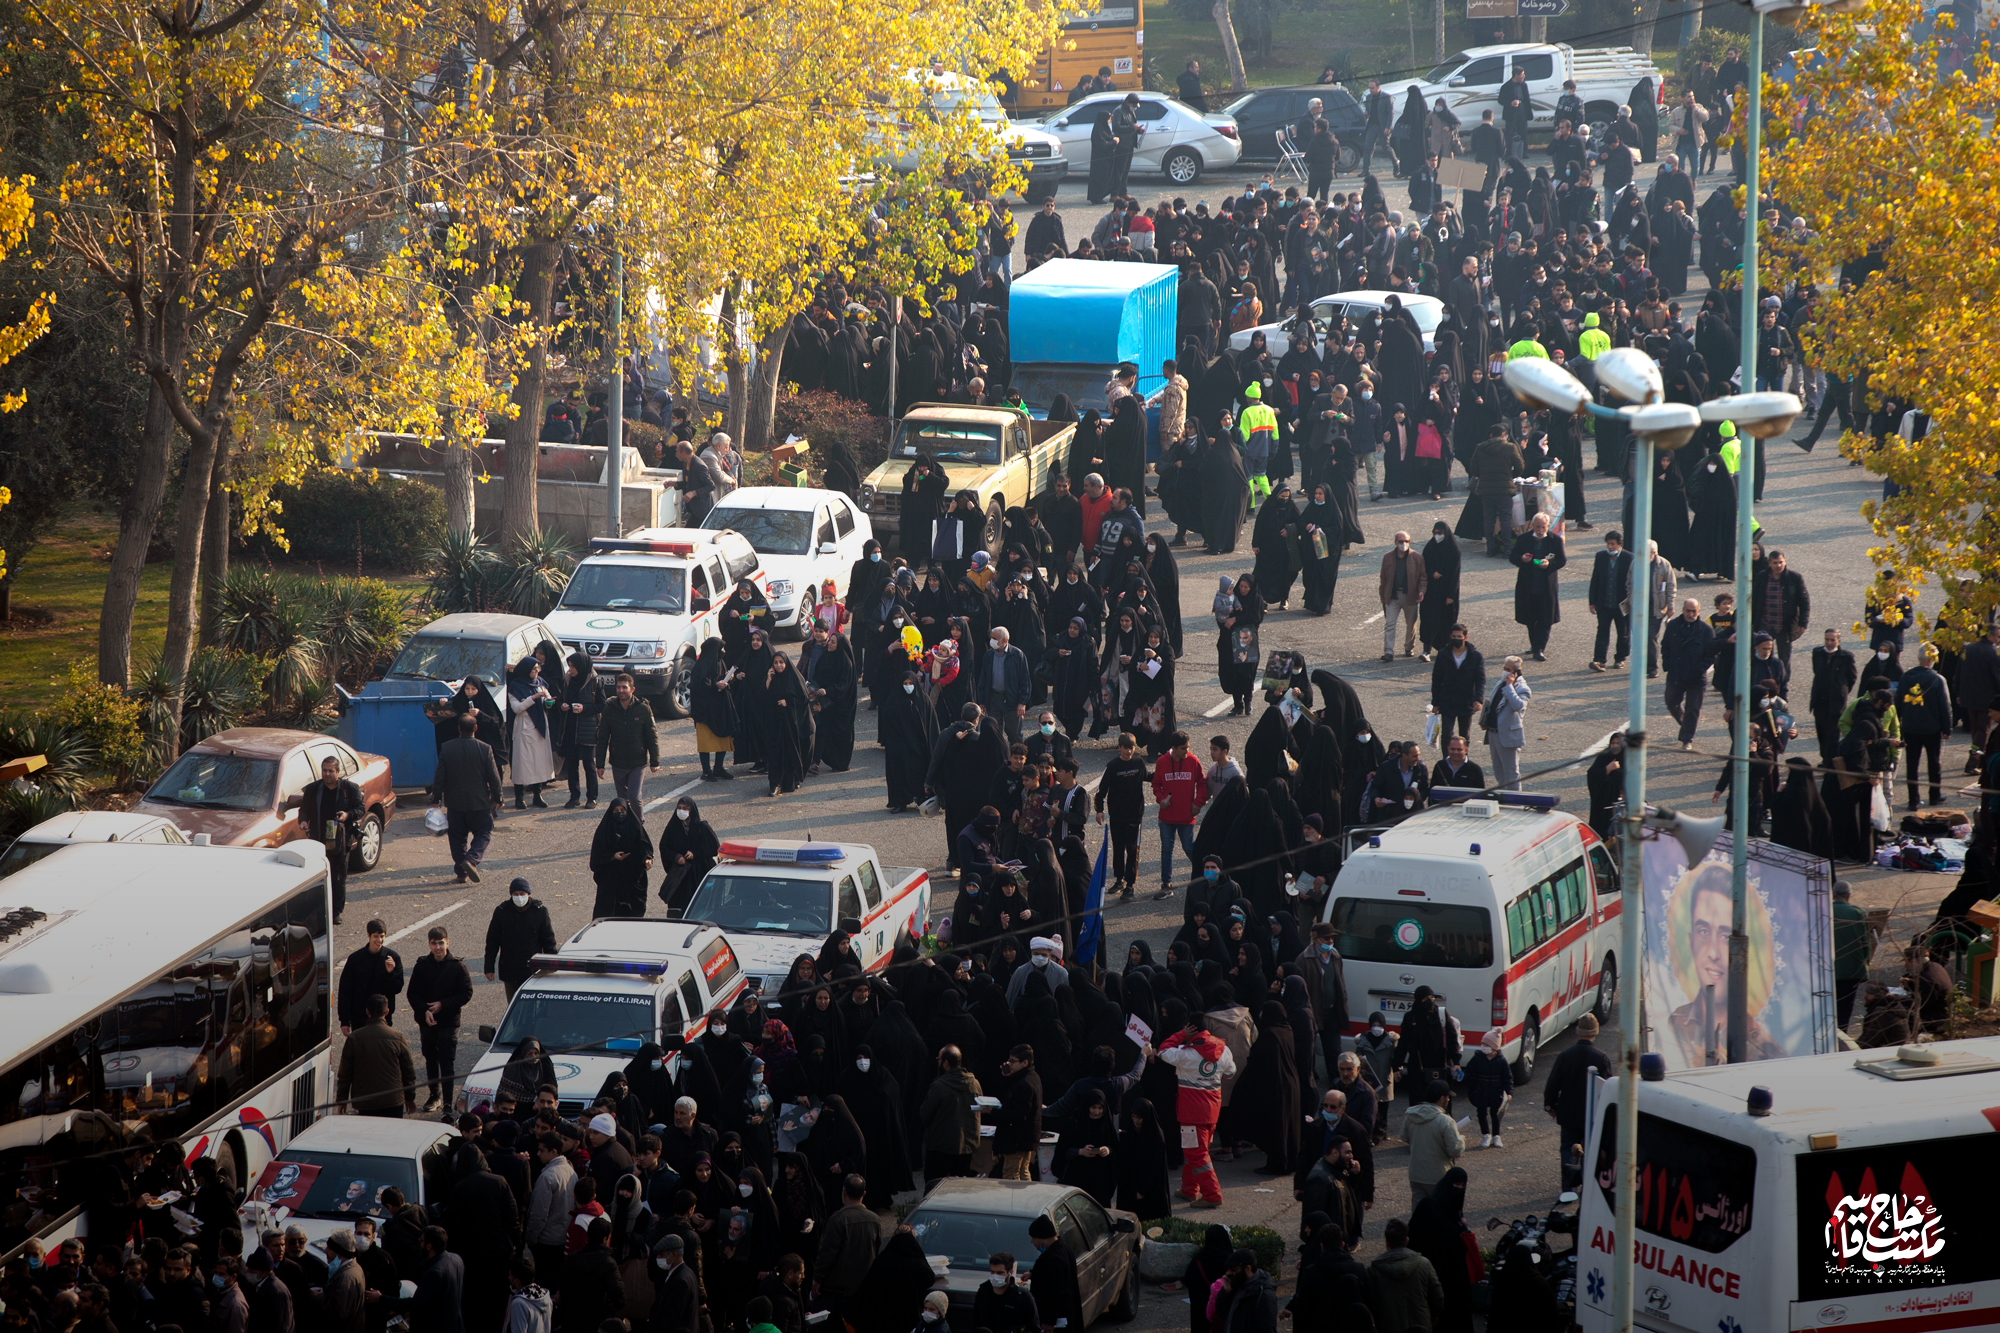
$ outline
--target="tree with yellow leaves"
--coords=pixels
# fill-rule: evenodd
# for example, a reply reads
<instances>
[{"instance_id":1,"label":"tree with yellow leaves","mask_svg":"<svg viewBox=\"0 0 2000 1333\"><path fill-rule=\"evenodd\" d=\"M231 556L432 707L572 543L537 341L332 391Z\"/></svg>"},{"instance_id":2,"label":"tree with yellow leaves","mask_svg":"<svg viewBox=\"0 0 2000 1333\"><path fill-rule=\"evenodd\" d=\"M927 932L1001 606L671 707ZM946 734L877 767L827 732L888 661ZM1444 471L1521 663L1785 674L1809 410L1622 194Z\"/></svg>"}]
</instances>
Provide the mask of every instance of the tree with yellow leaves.
<instances>
[{"instance_id":1,"label":"tree with yellow leaves","mask_svg":"<svg viewBox=\"0 0 2000 1333\"><path fill-rule=\"evenodd\" d=\"M0 260L4 260L24 243L34 219L33 177L25 177L17 181L0 181ZM48 330L53 295L44 294L36 299L20 323L0 329L0 366L11 361ZM14 412L25 404L25 392L0 396L0 413ZM12 502L12 495L8 488L0 486L0 508ZM6 552L0 549L0 579L6 575Z\"/></svg>"},{"instance_id":2,"label":"tree with yellow leaves","mask_svg":"<svg viewBox=\"0 0 2000 1333\"><path fill-rule=\"evenodd\" d=\"M1807 68L1785 85L1767 81L1766 172L1775 196L1809 218L1807 236L1775 236L1764 253L1763 283L1775 288L1797 272L1862 279L1822 297L1808 347L1809 359L1844 378L1863 378L1872 407L1889 401L1930 414L1929 432L1921 442L1905 442L1892 430L1880 445L1864 430L1847 434L1841 449L1900 488L1892 498L1864 503L1862 513L1881 543L1870 552L1903 595L1940 580L1953 603L1932 623L1948 643L1963 643L2000 605L2000 334L1993 308L2000 291L2000 146L1989 127L2000 104L2000 70L1982 46L1955 75L1938 77L1938 61L1950 39L1948 17L1933 31L1918 0L1876 0L1846 16L1813 15L1791 44L1816 50Z\"/></svg>"}]
</instances>

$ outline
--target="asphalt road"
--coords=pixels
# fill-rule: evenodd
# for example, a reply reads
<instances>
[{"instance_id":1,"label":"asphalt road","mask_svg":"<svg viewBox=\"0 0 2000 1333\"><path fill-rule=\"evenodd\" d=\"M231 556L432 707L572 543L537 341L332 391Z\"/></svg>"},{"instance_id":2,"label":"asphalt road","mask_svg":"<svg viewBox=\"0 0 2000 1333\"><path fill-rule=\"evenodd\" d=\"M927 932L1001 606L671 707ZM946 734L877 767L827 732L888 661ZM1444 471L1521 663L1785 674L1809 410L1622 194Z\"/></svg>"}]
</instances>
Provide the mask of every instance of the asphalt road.
<instances>
[{"instance_id":1,"label":"asphalt road","mask_svg":"<svg viewBox=\"0 0 2000 1333\"><path fill-rule=\"evenodd\" d=\"M420 797L394 822L379 869L351 880L346 915L334 944L341 957L361 946L368 917L383 917L407 963L423 954L425 926L440 920L452 930L456 951L473 958L474 1000L465 1010L458 1066L467 1071L478 1056L476 1025L500 1022L504 993L478 976L486 922L514 875L526 876L552 911L559 939L585 925L595 892L586 864L591 835L603 811L512 811L501 818L480 886L456 886L443 839L424 834ZM795 794L771 800L755 777L723 785L699 783L690 723L663 726L664 767L646 783L649 828L657 835L672 797L692 792L718 833L870 842L886 864L942 866L944 823L885 812L881 752L873 745L874 717L863 705L853 770L812 778ZM1367 544L1347 555L1331 614L1316 619L1296 609L1271 615L1262 629L1265 648L1294 648L1355 684L1383 738L1418 736L1428 692L1429 667L1410 658L1382 664L1375 574L1380 556L1398 529L1426 540L1433 519L1457 520L1466 480L1459 474L1443 503L1412 499L1362 505ZM1584 808L1584 768L1609 733L1627 726L1626 677L1587 671L1594 624L1582 600L1590 559L1617 515L1618 486L1594 472L1584 479L1596 532L1573 534L1562 586L1566 613L1553 634L1548 662L1528 665L1534 694L1523 766L1528 789L1559 794L1568 810ZM1807 456L1780 439L1770 446L1770 484L1757 518L1810 586L1815 627L1849 627L1860 616L1870 567L1858 505L1877 490L1871 480L1827 447ZM1503 1150L1468 1152L1470 1219L1511 1218L1548 1207L1558 1186L1554 1123L1540 1111L1541 1074L1517 1092ZM1199 739L1222 733L1240 750L1254 719L1228 719L1228 702L1216 683L1208 606L1218 575L1238 575L1250 566L1247 538L1235 557L1205 557L1196 547L1178 550L1186 640L1177 703L1182 725ZM1513 570L1473 548L1464 557L1463 617L1494 672L1502 655L1527 652L1526 633L1512 621ZM1665 747L1653 750L1650 793L1656 800L1705 807L1727 751L1719 706L1712 702L1691 755ZM1290 1237L1298 1225L1287 1181L1255 1177L1251 1161L1223 1165L1226 1207L1202 1220L1269 1223ZM1146 938L1160 952L1181 923L1181 901L1142 900L1106 913L1114 956L1133 938ZM1394 1136L1377 1151L1382 1201L1371 1213L1364 1256L1379 1250L1381 1224L1400 1213L1404 1151ZM1177 1327L1185 1312L1180 1291L1147 1288L1142 1301L1142 1327ZM1261 169L1207 177L1188 197L1213 199ZM1663 735L1660 684L1653 681L1647 705L1654 735ZM1086 778L1112 756L1108 747L1079 750ZM1941 894L1949 883L1935 876L1904 897ZM1082 182L1064 185L1060 204L1081 208ZM1543 1049L1542 1071L1572 1038L1566 1032ZM1158 858L1150 831L1141 852L1148 879ZM1722 584L1685 585L1707 606ZM1804 651L1794 657L1801 682L1810 666Z\"/></svg>"}]
</instances>

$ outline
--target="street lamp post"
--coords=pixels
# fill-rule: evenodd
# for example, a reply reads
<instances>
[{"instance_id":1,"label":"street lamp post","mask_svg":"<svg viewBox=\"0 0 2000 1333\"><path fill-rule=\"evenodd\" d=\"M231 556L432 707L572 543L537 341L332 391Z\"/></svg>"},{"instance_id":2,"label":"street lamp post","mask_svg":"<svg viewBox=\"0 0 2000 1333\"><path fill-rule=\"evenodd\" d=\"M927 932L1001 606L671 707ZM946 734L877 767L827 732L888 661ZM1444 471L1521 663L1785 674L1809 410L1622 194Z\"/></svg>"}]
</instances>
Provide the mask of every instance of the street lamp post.
<instances>
[{"instance_id":1,"label":"street lamp post","mask_svg":"<svg viewBox=\"0 0 2000 1333\"><path fill-rule=\"evenodd\" d=\"M1629 655L1628 718L1624 755L1625 817L1621 831L1622 861L1618 1009L1622 1049L1619 1069L1621 1114L1618 1121L1616 1215L1614 1250L1614 1327L1622 1333L1632 1328L1634 1285L1632 1238L1636 1221L1636 1185L1638 1066L1641 1044L1641 958L1643 954L1640 832L1645 810L1645 703L1647 650L1638 644ZM1649 531L1655 450L1674 450L1689 441L1702 419L1694 407L1664 403L1660 367L1641 352L1627 348L1607 351L1592 362L1598 383L1617 396L1640 405L1617 410L1594 403L1581 382L1551 362L1529 357L1508 362L1503 373L1508 388L1521 400L1534 406L1623 420L1635 440L1632 560L1629 607L1633 616L1649 615L1650 549L1637 533Z\"/></svg>"}]
</instances>

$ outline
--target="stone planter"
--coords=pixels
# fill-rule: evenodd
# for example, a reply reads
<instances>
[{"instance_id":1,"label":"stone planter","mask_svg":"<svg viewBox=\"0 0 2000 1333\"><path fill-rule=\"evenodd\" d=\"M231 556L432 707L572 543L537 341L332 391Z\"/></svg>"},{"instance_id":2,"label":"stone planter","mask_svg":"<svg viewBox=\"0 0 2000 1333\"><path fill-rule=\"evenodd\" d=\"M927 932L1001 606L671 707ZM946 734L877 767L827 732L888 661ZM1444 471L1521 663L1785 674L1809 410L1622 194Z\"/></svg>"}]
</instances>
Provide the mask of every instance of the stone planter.
<instances>
[{"instance_id":1,"label":"stone planter","mask_svg":"<svg viewBox=\"0 0 2000 1333\"><path fill-rule=\"evenodd\" d=\"M1180 1280L1189 1264L1199 1250L1199 1246L1189 1243L1175 1243L1147 1240L1142 1248L1139 1264L1140 1275L1146 1282L1161 1283Z\"/></svg>"}]
</instances>

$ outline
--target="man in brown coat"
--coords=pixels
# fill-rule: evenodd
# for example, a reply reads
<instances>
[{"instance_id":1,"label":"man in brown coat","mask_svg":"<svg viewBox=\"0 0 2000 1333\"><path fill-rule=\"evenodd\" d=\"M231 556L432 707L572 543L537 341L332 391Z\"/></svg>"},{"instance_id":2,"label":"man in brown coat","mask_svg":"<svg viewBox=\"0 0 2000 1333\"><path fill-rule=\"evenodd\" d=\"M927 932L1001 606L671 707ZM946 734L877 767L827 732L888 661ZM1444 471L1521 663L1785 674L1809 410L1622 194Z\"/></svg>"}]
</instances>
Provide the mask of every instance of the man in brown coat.
<instances>
[{"instance_id":1,"label":"man in brown coat","mask_svg":"<svg viewBox=\"0 0 2000 1333\"><path fill-rule=\"evenodd\" d=\"M1518 444L1507 438L1504 426L1496 424L1490 437L1479 445L1474 453L1471 470L1483 514L1481 530L1489 556L1504 556L1512 543L1512 491L1525 466L1524 456Z\"/></svg>"},{"instance_id":2,"label":"man in brown coat","mask_svg":"<svg viewBox=\"0 0 2000 1333\"><path fill-rule=\"evenodd\" d=\"M1413 657L1419 614L1419 606L1424 594L1426 578L1422 557L1412 547L1410 535L1406 530L1394 533L1393 546L1382 558L1379 581L1379 600L1383 610L1384 633L1382 662L1393 662L1395 632L1399 614L1404 622L1403 657Z\"/></svg>"},{"instance_id":3,"label":"man in brown coat","mask_svg":"<svg viewBox=\"0 0 2000 1333\"><path fill-rule=\"evenodd\" d=\"M416 1070L404 1036L387 1024L388 998L383 994L370 995L366 1005L367 1022L346 1037L337 1074L336 1101L347 1105L351 1113L397 1119L415 1111Z\"/></svg>"}]
</instances>

